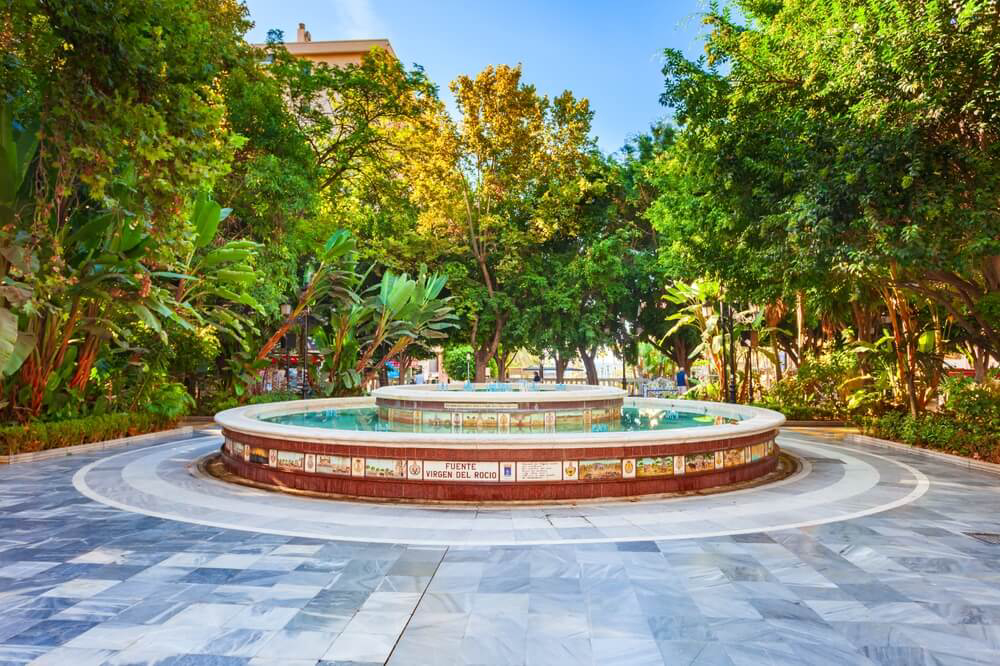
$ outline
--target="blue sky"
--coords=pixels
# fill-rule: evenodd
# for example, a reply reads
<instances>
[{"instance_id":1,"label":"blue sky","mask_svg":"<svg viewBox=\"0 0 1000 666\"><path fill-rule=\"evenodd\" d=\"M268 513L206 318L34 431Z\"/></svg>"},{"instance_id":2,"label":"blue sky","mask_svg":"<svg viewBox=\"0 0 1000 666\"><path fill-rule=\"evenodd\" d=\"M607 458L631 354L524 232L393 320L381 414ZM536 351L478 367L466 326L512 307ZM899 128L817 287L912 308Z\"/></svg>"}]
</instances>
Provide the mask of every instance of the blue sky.
<instances>
[{"instance_id":1,"label":"blue sky","mask_svg":"<svg viewBox=\"0 0 1000 666\"><path fill-rule=\"evenodd\" d=\"M704 30L700 18L705 4L699 0L549 0L496 2L433 0L245 0L256 25L249 36L252 41L263 41L269 28L283 29L287 41L294 40L298 22L304 22L315 40L387 37L403 63L422 65L452 109L448 83L460 74L475 74L489 64L523 64L524 78L550 97L567 89L590 100L595 114L593 128L603 151L617 151L629 136L646 130L652 122L668 114L657 102L662 86L660 54L665 47L679 48L692 58L701 54Z\"/></svg>"}]
</instances>

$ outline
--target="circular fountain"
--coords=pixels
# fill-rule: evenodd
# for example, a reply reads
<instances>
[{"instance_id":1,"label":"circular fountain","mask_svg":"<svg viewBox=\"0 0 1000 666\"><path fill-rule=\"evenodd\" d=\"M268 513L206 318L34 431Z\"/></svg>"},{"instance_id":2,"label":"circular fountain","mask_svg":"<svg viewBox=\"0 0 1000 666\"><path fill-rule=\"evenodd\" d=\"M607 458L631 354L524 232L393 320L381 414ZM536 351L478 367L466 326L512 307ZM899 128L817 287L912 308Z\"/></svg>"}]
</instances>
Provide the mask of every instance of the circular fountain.
<instances>
[{"instance_id":1,"label":"circular fountain","mask_svg":"<svg viewBox=\"0 0 1000 666\"><path fill-rule=\"evenodd\" d=\"M310 400L247 406L221 412L215 416L223 431L222 461L230 473L257 483L309 492L365 498L437 501L544 501L633 496L695 490L745 482L771 473L778 465L778 449L773 440L785 418L777 412L747 406L685 400L627 398L624 391L604 386L520 384L397 385L377 389L372 397Z\"/></svg>"}]
</instances>

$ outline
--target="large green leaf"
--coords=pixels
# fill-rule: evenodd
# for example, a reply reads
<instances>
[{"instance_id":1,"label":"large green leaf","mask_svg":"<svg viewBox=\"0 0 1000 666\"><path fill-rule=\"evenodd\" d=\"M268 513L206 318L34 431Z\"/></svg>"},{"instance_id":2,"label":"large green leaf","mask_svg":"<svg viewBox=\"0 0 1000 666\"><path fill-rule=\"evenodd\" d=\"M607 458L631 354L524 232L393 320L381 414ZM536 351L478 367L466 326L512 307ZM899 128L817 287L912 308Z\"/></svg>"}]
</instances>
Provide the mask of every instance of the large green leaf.
<instances>
[{"instance_id":1,"label":"large green leaf","mask_svg":"<svg viewBox=\"0 0 1000 666\"><path fill-rule=\"evenodd\" d=\"M17 372L28 356L34 348L36 343L36 337L34 334L22 331L18 336L11 353L5 365L0 370L0 375L5 376L10 376Z\"/></svg>"},{"instance_id":2,"label":"large green leaf","mask_svg":"<svg viewBox=\"0 0 1000 666\"><path fill-rule=\"evenodd\" d=\"M254 256L254 249L249 249L233 248L228 245L213 251L204 256L200 261L201 268L208 268L227 263L242 263Z\"/></svg>"},{"instance_id":3,"label":"large green leaf","mask_svg":"<svg viewBox=\"0 0 1000 666\"><path fill-rule=\"evenodd\" d=\"M196 197L191 219L194 227L195 235L195 247L202 248L208 246L215 237L219 225L230 213L231 209L223 209L218 203L211 199L207 193L203 192Z\"/></svg>"},{"instance_id":4,"label":"large green leaf","mask_svg":"<svg viewBox=\"0 0 1000 666\"><path fill-rule=\"evenodd\" d=\"M66 245L72 246L79 244L83 245L87 250L91 250L99 246L108 228L114 220L113 216L110 212L106 212L93 217L82 225L67 238Z\"/></svg>"},{"instance_id":5,"label":"large green leaf","mask_svg":"<svg viewBox=\"0 0 1000 666\"><path fill-rule=\"evenodd\" d=\"M0 308L0 367L5 367L14 352L14 347L18 337L18 323L16 315L6 308Z\"/></svg>"},{"instance_id":6,"label":"large green leaf","mask_svg":"<svg viewBox=\"0 0 1000 666\"><path fill-rule=\"evenodd\" d=\"M10 107L6 104L0 104L0 202L8 206L13 204L38 145L38 134L36 126L23 127L15 139L14 126Z\"/></svg>"},{"instance_id":7,"label":"large green leaf","mask_svg":"<svg viewBox=\"0 0 1000 666\"><path fill-rule=\"evenodd\" d=\"M132 311L148 326L153 330L163 335L163 331L160 323L157 317L145 306L141 304L132 304L131 307Z\"/></svg>"},{"instance_id":8,"label":"large green leaf","mask_svg":"<svg viewBox=\"0 0 1000 666\"><path fill-rule=\"evenodd\" d=\"M249 270L244 271L229 269L219 269L215 274L220 281L227 283L235 283L248 285L253 284L257 281L257 277L255 273Z\"/></svg>"}]
</instances>

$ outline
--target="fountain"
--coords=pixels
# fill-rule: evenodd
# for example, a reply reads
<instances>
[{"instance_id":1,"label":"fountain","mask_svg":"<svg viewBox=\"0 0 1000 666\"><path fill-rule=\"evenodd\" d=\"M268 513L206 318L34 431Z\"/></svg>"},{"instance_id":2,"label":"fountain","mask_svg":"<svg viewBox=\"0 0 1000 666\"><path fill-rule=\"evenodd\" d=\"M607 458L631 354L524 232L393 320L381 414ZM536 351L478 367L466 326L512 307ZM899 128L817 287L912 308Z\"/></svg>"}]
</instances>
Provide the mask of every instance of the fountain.
<instances>
[{"instance_id":1,"label":"fountain","mask_svg":"<svg viewBox=\"0 0 1000 666\"><path fill-rule=\"evenodd\" d=\"M598 386L525 384L453 384L391 386L377 389L371 397L309 400L256 405L226 410L215 416L223 431L222 463L232 475L280 488L360 498L435 501L543 501L622 497L698 490L746 482L772 473L778 465L778 448L773 441L785 417L776 412L747 406L675 399L628 398L623 390Z\"/></svg>"}]
</instances>

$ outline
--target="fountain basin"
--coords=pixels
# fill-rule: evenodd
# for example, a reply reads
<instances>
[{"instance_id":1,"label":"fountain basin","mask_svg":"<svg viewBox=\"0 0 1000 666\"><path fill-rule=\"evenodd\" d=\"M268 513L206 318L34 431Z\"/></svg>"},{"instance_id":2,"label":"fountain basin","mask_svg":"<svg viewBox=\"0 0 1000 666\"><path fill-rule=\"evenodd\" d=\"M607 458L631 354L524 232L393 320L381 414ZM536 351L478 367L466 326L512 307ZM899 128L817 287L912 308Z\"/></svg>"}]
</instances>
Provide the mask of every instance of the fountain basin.
<instances>
[{"instance_id":1,"label":"fountain basin","mask_svg":"<svg viewBox=\"0 0 1000 666\"><path fill-rule=\"evenodd\" d=\"M322 399L247 406L224 411L215 416L225 435L221 458L228 472L255 482L283 488L361 498L438 501L533 501L608 498L698 490L748 481L771 473L778 465L778 447L773 441L785 417L774 411L738 405L684 400L625 398L622 391L592 387L593 391L449 391L445 401L437 389L414 387L386 387L365 398ZM619 401L618 424L635 421L650 427L616 429L585 411L615 409L601 401ZM428 413L444 413L430 427L424 417ZM517 426L516 414L529 415L528 423ZM411 417L388 414L389 409L411 412Z\"/></svg>"}]
</instances>

